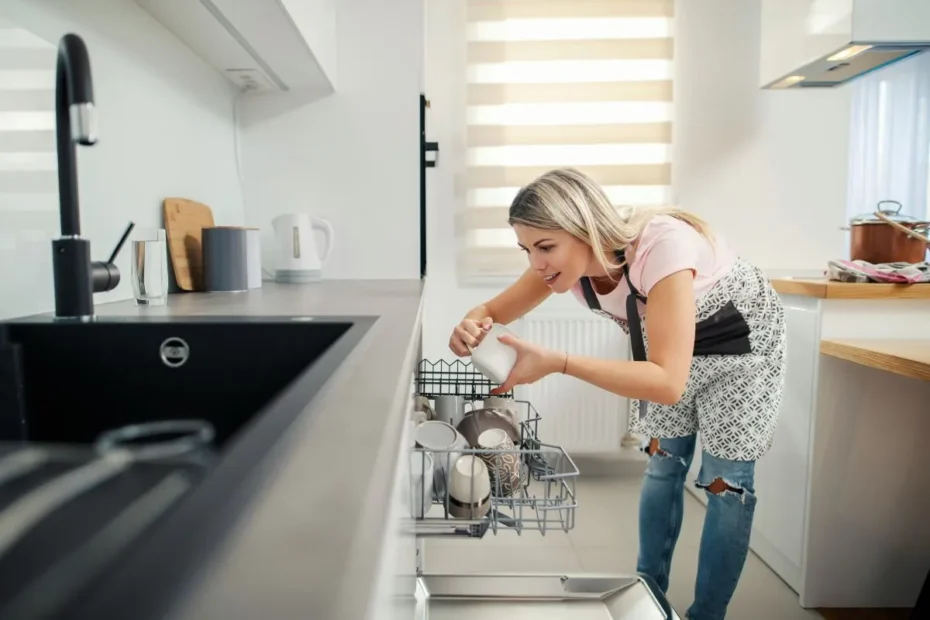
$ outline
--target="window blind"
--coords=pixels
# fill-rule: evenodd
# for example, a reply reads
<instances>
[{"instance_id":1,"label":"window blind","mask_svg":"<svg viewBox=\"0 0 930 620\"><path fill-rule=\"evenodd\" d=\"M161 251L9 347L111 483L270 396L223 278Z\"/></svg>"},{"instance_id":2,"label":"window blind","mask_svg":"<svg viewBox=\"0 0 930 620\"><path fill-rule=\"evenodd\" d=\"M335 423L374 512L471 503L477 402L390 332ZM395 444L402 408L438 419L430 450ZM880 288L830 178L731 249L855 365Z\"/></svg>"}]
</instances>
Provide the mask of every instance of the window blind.
<instances>
[{"instance_id":1,"label":"window blind","mask_svg":"<svg viewBox=\"0 0 930 620\"><path fill-rule=\"evenodd\" d=\"M520 274L528 266L507 220L507 208L520 187L551 168L574 166L602 185L614 205L670 203L673 96L673 0L467 0L466 202L458 221L462 248L459 273L467 280Z\"/></svg>"},{"instance_id":2,"label":"window blind","mask_svg":"<svg viewBox=\"0 0 930 620\"><path fill-rule=\"evenodd\" d=\"M55 84L56 49L54 45L11 23L0 19L0 250L17 250L28 244L47 240L57 221L57 162L55 136L54 88ZM44 254L49 254L48 245L43 245Z\"/></svg>"}]
</instances>

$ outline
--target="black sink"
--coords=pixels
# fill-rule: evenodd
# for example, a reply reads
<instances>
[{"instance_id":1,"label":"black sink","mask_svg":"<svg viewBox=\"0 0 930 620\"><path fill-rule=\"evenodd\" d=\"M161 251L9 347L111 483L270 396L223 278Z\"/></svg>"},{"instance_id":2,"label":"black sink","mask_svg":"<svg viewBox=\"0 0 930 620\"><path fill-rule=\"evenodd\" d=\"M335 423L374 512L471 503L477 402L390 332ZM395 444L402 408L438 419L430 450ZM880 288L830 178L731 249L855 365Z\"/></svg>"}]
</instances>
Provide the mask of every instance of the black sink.
<instances>
[{"instance_id":1,"label":"black sink","mask_svg":"<svg viewBox=\"0 0 930 620\"><path fill-rule=\"evenodd\" d=\"M183 472L191 485L182 497L131 539L123 534L119 545L101 543L98 535L128 511L129 503L147 494L171 472L147 467L176 467L170 462L144 463L73 500L39 523L12 550L0 555L0 618L6 619L17 602L49 611L62 620L90 618L131 617L141 620L162 618L259 493L271 471L277 443L308 407L314 396L377 319L373 317L282 317L100 318L91 322L59 322L45 316L0 323L0 455L19 448L1 443L85 444L76 451L83 455L104 431L132 424L179 419L203 419L215 428L214 458L194 459L195 472ZM56 584L58 598L24 596L50 579Z\"/></svg>"},{"instance_id":2,"label":"black sink","mask_svg":"<svg viewBox=\"0 0 930 620\"><path fill-rule=\"evenodd\" d=\"M0 379L6 381L6 406L0 407L0 441L27 440L32 442L82 444L94 442L102 432L130 424L177 419L204 419L215 427L217 448L221 449L249 425L257 415L288 388L297 393L295 416L320 385L321 374L329 375L335 365L316 373L307 372L356 324L367 329L368 321L354 317L347 319L303 317L207 317L147 319L106 317L87 323L34 319L2 324L7 342L20 352L21 397L11 401L10 372ZM330 362L338 363L348 350Z\"/></svg>"}]
</instances>

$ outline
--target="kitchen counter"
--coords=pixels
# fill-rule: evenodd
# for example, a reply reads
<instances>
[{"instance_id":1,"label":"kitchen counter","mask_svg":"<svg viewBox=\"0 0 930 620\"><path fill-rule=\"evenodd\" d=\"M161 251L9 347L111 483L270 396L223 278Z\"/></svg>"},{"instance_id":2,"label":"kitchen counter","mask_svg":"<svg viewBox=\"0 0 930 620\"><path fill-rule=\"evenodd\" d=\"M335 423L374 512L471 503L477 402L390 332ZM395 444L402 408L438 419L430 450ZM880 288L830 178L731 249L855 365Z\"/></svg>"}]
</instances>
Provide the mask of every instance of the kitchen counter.
<instances>
[{"instance_id":1,"label":"kitchen counter","mask_svg":"<svg viewBox=\"0 0 930 620\"><path fill-rule=\"evenodd\" d=\"M917 489L925 489L930 457L923 441L930 433L927 405L930 395L930 339L925 335L890 337L842 337L825 339L819 343L814 415L808 454L810 469L806 508L807 535L804 539L804 579L800 595L802 606L825 608L910 608L917 601L930 567L930 533L925 526L930 519L930 500ZM927 617L916 612L912 617Z\"/></svg>"},{"instance_id":2,"label":"kitchen counter","mask_svg":"<svg viewBox=\"0 0 930 620\"><path fill-rule=\"evenodd\" d=\"M826 299L856 299L860 300L877 299L905 299L930 300L930 283L908 285L900 284L876 283L852 283L810 278L774 278L770 281L777 292L787 295L798 295Z\"/></svg>"},{"instance_id":3,"label":"kitchen counter","mask_svg":"<svg viewBox=\"0 0 930 620\"><path fill-rule=\"evenodd\" d=\"M211 561L198 572L169 617L201 620L237 618L364 618L382 572L382 545L387 533L391 492L405 426L405 406L412 390L411 375L419 358L423 282L419 280L398 281L332 281L309 285L264 284L264 288L244 293L198 293L171 295L165 307L137 307L131 300L97 306L99 316L286 315L341 316L377 316L377 320L274 447L271 465L264 462L257 492Z\"/></svg>"},{"instance_id":4,"label":"kitchen counter","mask_svg":"<svg viewBox=\"0 0 930 620\"><path fill-rule=\"evenodd\" d=\"M924 421L912 416L911 403L891 404L897 397L863 388L908 381L913 392L930 391L930 382L913 378L927 376L927 355L921 353L922 344L930 342L930 284L900 285L876 283L844 283L813 277L809 274L771 274L770 281L779 293L785 312L787 335L787 365L780 418L771 449L756 465L756 487L769 489L770 500L757 506L751 548L798 594L803 607L883 607L891 600L905 601L913 584L905 580L884 590L862 574L844 581L834 567L856 565L840 552L848 547L866 548L880 554L885 551L860 546L851 532L837 526L856 510L844 504L837 514L829 511L838 488L851 495L859 492L846 484L862 485L863 475L850 477L848 459L875 464L868 450L887 459L880 437L890 428L917 428ZM828 471L822 463L833 458L837 469ZM872 559L860 563L860 569L876 564ZM858 427L868 427L870 434L862 434ZM851 566L846 575L859 570Z\"/></svg>"},{"instance_id":5,"label":"kitchen counter","mask_svg":"<svg viewBox=\"0 0 930 620\"><path fill-rule=\"evenodd\" d=\"M842 340L825 340L821 342L820 350L823 354L877 369L887 371L907 377L930 381L930 340L876 339L844 339Z\"/></svg>"}]
</instances>

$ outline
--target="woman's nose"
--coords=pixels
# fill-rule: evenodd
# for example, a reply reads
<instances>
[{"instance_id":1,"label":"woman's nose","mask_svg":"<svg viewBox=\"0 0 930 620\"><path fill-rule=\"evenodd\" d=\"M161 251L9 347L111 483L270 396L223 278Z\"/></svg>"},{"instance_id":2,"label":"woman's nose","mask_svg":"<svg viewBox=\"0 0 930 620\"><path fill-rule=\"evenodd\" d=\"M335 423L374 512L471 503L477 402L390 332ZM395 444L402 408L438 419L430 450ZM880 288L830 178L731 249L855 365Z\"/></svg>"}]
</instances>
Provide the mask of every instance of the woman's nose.
<instances>
[{"instance_id":1,"label":"woman's nose","mask_svg":"<svg viewBox=\"0 0 930 620\"><path fill-rule=\"evenodd\" d=\"M530 257L530 264L531 268L541 273L545 273L547 266L546 261L537 253L531 253L529 259Z\"/></svg>"}]
</instances>

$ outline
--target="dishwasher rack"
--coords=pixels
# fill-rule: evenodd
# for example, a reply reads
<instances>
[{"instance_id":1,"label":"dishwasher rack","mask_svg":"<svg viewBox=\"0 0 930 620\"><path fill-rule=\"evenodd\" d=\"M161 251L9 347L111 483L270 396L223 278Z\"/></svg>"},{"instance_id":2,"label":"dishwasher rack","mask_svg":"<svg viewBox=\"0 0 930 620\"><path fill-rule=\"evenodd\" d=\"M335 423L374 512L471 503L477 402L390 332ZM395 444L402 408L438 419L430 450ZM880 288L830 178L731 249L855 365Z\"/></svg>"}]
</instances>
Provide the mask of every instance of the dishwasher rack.
<instances>
[{"instance_id":1,"label":"dishwasher rack","mask_svg":"<svg viewBox=\"0 0 930 620\"><path fill-rule=\"evenodd\" d=\"M419 459L420 471L425 471L427 458L433 461L433 472L440 472L430 480L427 476L415 477L411 474L411 505L418 537L457 536L480 538L488 533L536 531L543 535L550 531L569 531L575 527L575 511L578 505L575 486L579 473L577 466L561 446L542 442L539 437L539 425L543 418L529 401L515 399L512 392L500 395L509 398L516 413L520 440L510 450L491 450L457 446L444 450L426 449L414 446L412 463ZM451 466L460 458L467 455L484 458L512 455L519 469L519 484L511 493L504 493L500 483L492 478L492 491L488 513L480 518L464 518L453 516L449 510L454 500L448 491ZM470 362L441 360L436 363L425 359L419 363L415 381L417 394L430 400L443 395L461 396L466 401L485 400L496 385L479 373ZM429 503L429 511L419 510L422 502Z\"/></svg>"}]
</instances>

